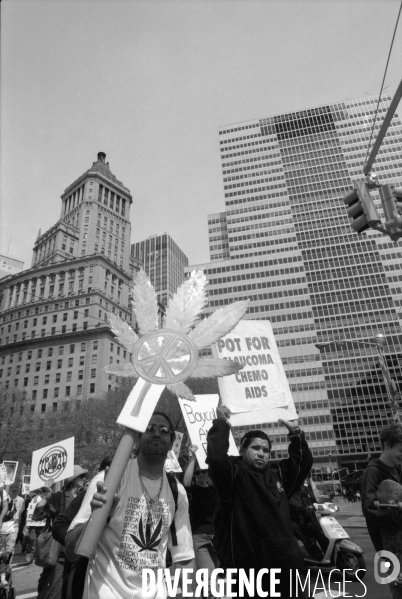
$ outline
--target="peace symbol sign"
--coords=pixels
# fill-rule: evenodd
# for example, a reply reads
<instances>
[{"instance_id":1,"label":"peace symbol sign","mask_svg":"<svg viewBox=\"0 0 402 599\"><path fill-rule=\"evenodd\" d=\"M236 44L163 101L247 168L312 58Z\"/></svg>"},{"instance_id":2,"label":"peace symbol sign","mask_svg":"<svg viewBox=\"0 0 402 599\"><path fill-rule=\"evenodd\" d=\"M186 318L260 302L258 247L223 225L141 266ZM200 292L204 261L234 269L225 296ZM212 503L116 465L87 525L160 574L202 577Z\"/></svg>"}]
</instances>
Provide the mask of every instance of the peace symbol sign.
<instances>
[{"instance_id":1,"label":"peace symbol sign","mask_svg":"<svg viewBox=\"0 0 402 599\"><path fill-rule=\"evenodd\" d=\"M142 378L151 383L164 385L178 383L188 378L196 368L198 361L198 351L194 343L186 334L170 329L160 329L148 333L139 339L136 343L133 350L133 362L136 370Z\"/></svg>"}]
</instances>

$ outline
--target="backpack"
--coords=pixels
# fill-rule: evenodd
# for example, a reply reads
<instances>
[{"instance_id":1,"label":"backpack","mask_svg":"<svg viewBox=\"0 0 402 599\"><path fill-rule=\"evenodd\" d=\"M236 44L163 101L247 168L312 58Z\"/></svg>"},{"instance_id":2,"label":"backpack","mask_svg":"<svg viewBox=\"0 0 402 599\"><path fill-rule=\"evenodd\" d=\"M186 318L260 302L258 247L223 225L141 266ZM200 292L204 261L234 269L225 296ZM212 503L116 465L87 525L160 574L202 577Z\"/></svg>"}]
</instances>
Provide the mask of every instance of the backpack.
<instances>
[{"instance_id":1,"label":"backpack","mask_svg":"<svg viewBox=\"0 0 402 599\"><path fill-rule=\"evenodd\" d=\"M166 472L167 477L170 488L173 495L174 500L175 504L175 515L177 510L178 504L178 487L177 480L173 472ZM174 517L170 526L172 542L173 547L178 545Z\"/></svg>"}]
</instances>

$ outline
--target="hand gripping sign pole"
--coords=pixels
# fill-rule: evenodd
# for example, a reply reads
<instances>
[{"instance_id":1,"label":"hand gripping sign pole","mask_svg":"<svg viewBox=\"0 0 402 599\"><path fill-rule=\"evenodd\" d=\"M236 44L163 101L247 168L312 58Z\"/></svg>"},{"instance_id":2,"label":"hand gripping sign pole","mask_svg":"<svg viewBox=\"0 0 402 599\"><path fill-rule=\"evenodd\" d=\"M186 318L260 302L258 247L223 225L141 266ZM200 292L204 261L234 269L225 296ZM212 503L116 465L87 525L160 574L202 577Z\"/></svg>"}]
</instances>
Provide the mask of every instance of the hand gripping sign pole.
<instances>
[{"instance_id":1,"label":"hand gripping sign pole","mask_svg":"<svg viewBox=\"0 0 402 599\"><path fill-rule=\"evenodd\" d=\"M207 280L202 270L193 272L169 302L162 328L158 330L158 315L156 294L146 274L141 269L134 284L133 306L140 336L135 333L127 323L113 314L109 314L109 322L121 345L132 354L132 362L121 365L110 365L105 369L107 373L118 376L139 377L117 421L126 427L105 480L106 492L106 502L102 508L94 510L76 547L76 553L88 557L93 556L111 509L114 496L117 491L138 434L145 431L158 400L165 386L178 396L188 400L194 400L194 396L184 382L189 377L212 377L229 375L238 371L243 366L229 360L213 358L199 358L198 351L216 341L231 330L246 312L249 300L236 302L217 310L207 319L199 320L199 313L207 302L206 290Z\"/></svg>"}]
</instances>

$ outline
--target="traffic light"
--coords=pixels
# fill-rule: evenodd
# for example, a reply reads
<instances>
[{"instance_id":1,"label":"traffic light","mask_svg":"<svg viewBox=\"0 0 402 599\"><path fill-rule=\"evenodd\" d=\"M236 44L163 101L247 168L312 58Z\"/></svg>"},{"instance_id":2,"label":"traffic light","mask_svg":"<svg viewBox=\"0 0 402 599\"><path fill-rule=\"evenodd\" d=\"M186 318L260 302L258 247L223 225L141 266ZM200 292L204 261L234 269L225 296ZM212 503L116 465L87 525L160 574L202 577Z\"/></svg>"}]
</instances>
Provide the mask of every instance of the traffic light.
<instances>
[{"instance_id":1,"label":"traffic light","mask_svg":"<svg viewBox=\"0 0 402 599\"><path fill-rule=\"evenodd\" d=\"M353 219L351 223L352 228L359 234L371 227L375 229L381 224L381 220L369 191L368 184L363 180L358 181L353 181L353 185L354 189L343 198L344 203L348 206L347 213L349 217Z\"/></svg>"},{"instance_id":2,"label":"traffic light","mask_svg":"<svg viewBox=\"0 0 402 599\"><path fill-rule=\"evenodd\" d=\"M386 220L385 226L391 239L396 242L402 235L402 188L397 188L391 184L385 184L380 187L379 191Z\"/></svg>"}]
</instances>

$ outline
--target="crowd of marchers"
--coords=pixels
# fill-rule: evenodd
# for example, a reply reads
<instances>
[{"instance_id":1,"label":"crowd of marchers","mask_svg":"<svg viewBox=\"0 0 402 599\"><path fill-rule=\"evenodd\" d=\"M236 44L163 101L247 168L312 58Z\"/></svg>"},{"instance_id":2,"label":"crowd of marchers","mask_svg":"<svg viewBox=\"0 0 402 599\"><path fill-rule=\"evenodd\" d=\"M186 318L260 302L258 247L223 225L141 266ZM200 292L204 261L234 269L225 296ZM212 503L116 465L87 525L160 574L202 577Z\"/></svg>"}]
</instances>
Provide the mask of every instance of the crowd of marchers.
<instances>
[{"instance_id":1,"label":"crowd of marchers","mask_svg":"<svg viewBox=\"0 0 402 599\"><path fill-rule=\"evenodd\" d=\"M247 594L239 579L241 570L258 579L259 588L266 593L270 591L270 571L280 571L279 579L275 578L276 590L283 599L306 596L301 588L295 588L295 581L290 574L293 570L303 571L303 555L295 538L290 501L300 491L311 470L313 459L304 434L296 421L279 421L288 431L289 445L287 458L274 462L270 461L271 441L263 430L250 430L241 439L239 456L229 456L230 410L221 405L207 435L207 469L201 469L196 459L196 446L189 447L189 461L181 481L163 468L175 438L174 428L168 415L157 410L153 413L145 432L137 434L135 457L128 462L93 558L89 559L75 553L76 545L93 511L105 509L105 477L112 458L104 458L97 475L89 481L85 469L75 465L74 475L65 481L63 489L53 493L46 487L30 494L24 499L18 496L18 487L14 484L8 491L0 490L0 515L1 537L4 542L3 561L10 564L16 542L20 541L28 563L49 550L47 545L40 545L46 531L50 533L57 548L55 562L44 566L38 582L38 599L122 599L144 596L161 599L169 596L166 587L144 588L143 575L144 570L162 571L168 566L172 573L182 569L192 572L191 583L195 590L197 570L204 570L210 579L218 566L224 578L226 570L231 570L232 590L237 596L254 597L254 593ZM387 549L382 530L402 525L402 502L397 509L377 507L376 490L381 481L388 478L401 483L400 466L402 462L402 424L393 424L381 433L382 452L380 458L370 462L363 478L362 503L370 535L376 550ZM402 597L398 579L390 585L393 599ZM6 577L2 577L0 586L7 586ZM207 586L206 596L210 596L211 588Z\"/></svg>"}]
</instances>

